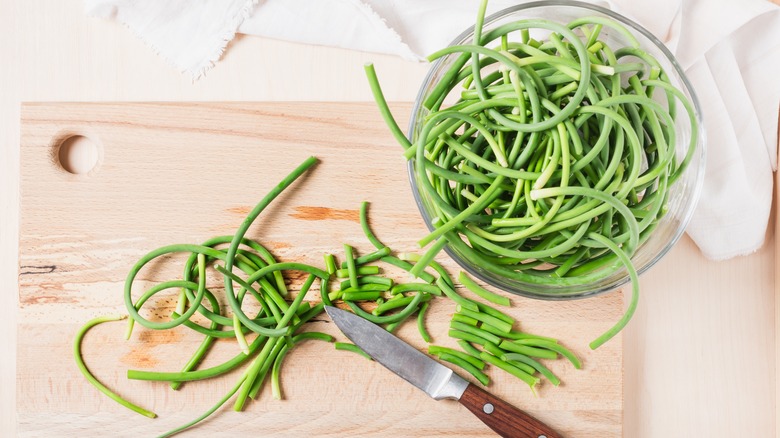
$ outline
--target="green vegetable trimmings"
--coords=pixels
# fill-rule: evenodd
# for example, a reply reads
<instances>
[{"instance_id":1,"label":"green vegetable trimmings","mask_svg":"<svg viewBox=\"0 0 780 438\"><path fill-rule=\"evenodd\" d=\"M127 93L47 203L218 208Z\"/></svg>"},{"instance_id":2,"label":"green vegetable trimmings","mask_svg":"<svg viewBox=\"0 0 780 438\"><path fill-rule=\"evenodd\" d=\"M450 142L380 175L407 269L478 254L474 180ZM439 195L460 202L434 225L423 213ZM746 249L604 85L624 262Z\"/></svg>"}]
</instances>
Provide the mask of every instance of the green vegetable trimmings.
<instances>
[{"instance_id":1,"label":"green vegetable trimmings","mask_svg":"<svg viewBox=\"0 0 780 438\"><path fill-rule=\"evenodd\" d=\"M334 346L336 350L350 351L357 354L361 355L367 359L372 360L371 356L366 353L356 345L350 343L340 342L335 342Z\"/></svg>"},{"instance_id":2,"label":"green vegetable trimmings","mask_svg":"<svg viewBox=\"0 0 780 438\"><path fill-rule=\"evenodd\" d=\"M120 404L140 414L150 418L155 418L156 414L138 406L122 398L97 380L88 369L83 359L81 352L81 343L87 331L91 328L97 325L105 322L116 321L126 318L126 316L120 315L114 315L110 316L105 316L94 318L81 327L77 333L74 341L73 352L78 368L87 380L100 391Z\"/></svg>"},{"instance_id":3,"label":"green vegetable trimmings","mask_svg":"<svg viewBox=\"0 0 780 438\"><path fill-rule=\"evenodd\" d=\"M508 307L512 305L509 298L494 293L480 286L473 280L467 276L465 272L461 271L459 274L458 279L467 289L479 296L493 303Z\"/></svg>"}]
</instances>

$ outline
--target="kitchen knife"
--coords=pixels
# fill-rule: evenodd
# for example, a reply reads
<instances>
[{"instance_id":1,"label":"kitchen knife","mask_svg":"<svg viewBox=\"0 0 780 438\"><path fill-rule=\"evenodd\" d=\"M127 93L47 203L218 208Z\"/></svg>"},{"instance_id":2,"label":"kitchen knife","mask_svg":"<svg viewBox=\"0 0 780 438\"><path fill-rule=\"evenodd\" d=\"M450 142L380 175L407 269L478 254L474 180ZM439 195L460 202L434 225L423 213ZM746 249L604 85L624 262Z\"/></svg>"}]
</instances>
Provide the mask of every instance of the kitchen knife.
<instances>
[{"instance_id":1,"label":"kitchen knife","mask_svg":"<svg viewBox=\"0 0 780 438\"><path fill-rule=\"evenodd\" d=\"M524 438L562 438L559 434L537 419L470 383L443 365L424 354L380 327L352 313L329 306L325 306L325 310L341 331L355 344L379 363L426 393L435 400L448 399L456 399L488 426L503 437Z\"/></svg>"}]
</instances>

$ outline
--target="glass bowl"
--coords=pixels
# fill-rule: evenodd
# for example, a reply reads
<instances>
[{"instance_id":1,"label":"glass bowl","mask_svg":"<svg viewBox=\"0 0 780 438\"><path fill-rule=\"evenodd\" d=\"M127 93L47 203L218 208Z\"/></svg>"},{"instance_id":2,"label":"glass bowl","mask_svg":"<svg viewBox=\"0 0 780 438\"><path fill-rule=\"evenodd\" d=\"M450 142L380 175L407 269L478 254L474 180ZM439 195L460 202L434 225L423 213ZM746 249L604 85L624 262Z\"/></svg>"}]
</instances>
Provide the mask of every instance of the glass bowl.
<instances>
[{"instance_id":1,"label":"glass bowl","mask_svg":"<svg viewBox=\"0 0 780 438\"><path fill-rule=\"evenodd\" d=\"M632 263L640 274L650 268L666 254L681 237L692 215L700 194L704 172L704 135L699 104L690 83L672 54L658 39L638 24L608 9L577 1L541 1L528 3L505 9L485 19L483 34L502 24L520 19L539 18L564 24L581 17L606 17L623 25L636 37L642 49L657 59L668 76L671 84L684 93L693 106L698 125L698 145L687 169L669 188L665 214L658 222L655 228L637 248L632 257ZM613 290L629 282L629 278L625 267L611 268L604 277L580 284L540 284L534 281L521 281L476 263L469 261L463 253L452 245L446 245L445 250L465 271L495 287L514 294L539 299L557 300L583 298ZM421 87L412 111L409 129L409 137L414 144L429 110L422 105L426 98L457 57L457 53L440 58L434 62ZM409 178L419 210L429 230L434 230L432 201L426 193L419 188L414 157L408 161ZM679 160L684 156L691 138L691 125L684 111L680 110L675 123L676 135L675 154ZM598 38L613 48L628 46L626 37L604 25ZM473 28L465 31L453 41L452 45L470 44L473 40ZM531 29L531 38L538 29Z\"/></svg>"}]
</instances>

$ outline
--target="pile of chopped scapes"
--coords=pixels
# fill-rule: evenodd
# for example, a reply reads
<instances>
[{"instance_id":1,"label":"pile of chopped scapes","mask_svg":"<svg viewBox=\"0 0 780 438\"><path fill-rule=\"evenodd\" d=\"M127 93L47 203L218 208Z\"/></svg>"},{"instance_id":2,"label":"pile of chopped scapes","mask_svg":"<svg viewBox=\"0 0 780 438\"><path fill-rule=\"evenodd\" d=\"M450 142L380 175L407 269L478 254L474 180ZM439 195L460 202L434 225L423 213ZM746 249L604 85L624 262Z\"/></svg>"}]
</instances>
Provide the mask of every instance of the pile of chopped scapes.
<instances>
[{"instance_id":1,"label":"pile of chopped scapes","mask_svg":"<svg viewBox=\"0 0 780 438\"><path fill-rule=\"evenodd\" d=\"M402 253L395 257L390 248L378 240L368 225L366 202L360 208L360 221L366 237L375 246L376 251L354 259L352 246L344 245L346 260L338 271L332 254L325 255L327 270L343 280L338 290L328 294L331 300L341 299L358 315L376 324L382 325L391 333L406 320L416 314L419 333L426 343L431 344L432 339L425 326L425 313L433 296L445 296L455 302L457 311L450 322L449 337L457 340L462 350L429 344L429 353L460 367L474 376L478 381L487 386L491 380L484 371L487 364L492 364L524 381L534 391L540 380L536 375L541 374L557 387L561 381L546 367L534 358L555 360L561 355L569 360L578 369L582 367L579 359L555 339L515 330L515 319L485 303L462 296L457 291L458 287L444 267L434 260L422 260L426 256L413 253ZM511 306L510 299L484 289L462 272L457 277L461 285L486 301L507 307ZM420 282L394 284L392 279L378 275L381 267L367 264L375 261L380 261L400 268L413 274ZM372 312L364 311L359 302L373 301L375 306ZM339 344L337 348L349 349L364 355L355 345ZM419 270L423 263L435 273ZM385 314L396 309L402 309L396 313Z\"/></svg>"},{"instance_id":2,"label":"pile of chopped scapes","mask_svg":"<svg viewBox=\"0 0 780 438\"><path fill-rule=\"evenodd\" d=\"M630 259L667 212L668 190L685 171L697 146L697 121L690 100L673 85L657 59L640 48L639 42L623 25L605 17L583 17L564 25L541 19L524 19L500 24L488 31L482 31L486 1L482 2L471 44L450 46L429 56L430 61L453 56L422 102L425 115L411 143L391 116L372 65L365 68L381 113L408 158L414 160L417 188L430 206L435 230L419 241L420 247L431 244L424 257L427 262L447 244L471 264L502 277L534 285L557 286L590 285L625 268L633 285L630 306L618 323L590 344L594 350L617 334L628 323L638 304L639 279ZM684 107L691 126L690 142L682 160L675 156L678 101ZM618 33L629 45L612 49L599 37L605 29ZM545 36L541 41L531 38L531 30Z\"/></svg>"},{"instance_id":3,"label":"pile of chopped scapes","mask_svg":"<svg viewBox=\"0 0 780 438\"><path fill-rule=\"evenodd\" d=\"M393 255L391 249L378 240L368 226L367 203L363 203L360 210L361 226L376 251L356 258L352 246L344 245L345 259L339 270L334 255L325 255L326 270L300 263L278 262L262 244L245 237L247 230L264 209L286 188L318 160L310 156L258 203L243 222L234 235L215 237L200 245L182 244L161 247L142 257L129 272L125 283L124 298L129 315L127 335L128 340L136 322L147 329L165 330L183 326L203 334L203 341L179 372L128 370L128 379L170 382L171 389L177 390L185 382L209 379L232 371L248 363L233 387L211 409L192 421L160 436L171 436L193 426L206 418L235 396L234 410L242 411L249 398L255 399L264 383L270 379L273 398L281 399L280 370L285 356L299 343L306 340L335 341L332 336L325 333L305 331L306 323L323 313L324 306L340 301L364 318L383 326L390 332L417 313L417 325L426 342L432 342L423 322L426 310L433 296L447 295L462 308L452 319L450 335L460 340L464 352L432 345L430 352L465 369L486 385L489 381L483 370L487 361L519 377L533 389L540 380L533 375L539 372L556 385L560 382L548 369L532 358L556 359L559 352L579 367L579 362L574 355L552 339L513 330L514 319L487 305L458 295L455 284L443 267L434 261L428 263L438 277L422 269L418 275L420 282L394 284L393 280L381 275L381 268L370 263L380 261L407 271L420 266L420 256L415 254ZM133 284L141 271L149 262L172 253L190 254L183 268L183 279L161 282L150 287L137 299L133 300ZM153 418L157 415L124 399L101 383L91 374L81 354L81 344L87 330L101 323L119 320L126 316L103 316L91 320L78 331L74 344L74 355L79 368L89 382L115 401L140 414ZM153 321L141 315L140 310L156 294L171 289L180 289L178 304L167 321ZM219 365L203 369L199 366L217 339L236 339L237 355ZM206 269L210 266L223 276L229 312L220 306L220 301L206 286ZM300 271L309 275L293 299L287 289L283 274L287 271ZM462 274L461 281L479 296L503 305L509 305L508 299L484 290ZM304 300L317 279L322 302L314 305ZM356 345L336 342L335 348L365 354ZM329 292L329 282L344 278L336 291ZM246 313L250 304L259 311L253 318ZM208 327L195 322L196 315L209 321ZM371 312L362 308L367 304L374 308Z\"/></svg>"}]
</instances>

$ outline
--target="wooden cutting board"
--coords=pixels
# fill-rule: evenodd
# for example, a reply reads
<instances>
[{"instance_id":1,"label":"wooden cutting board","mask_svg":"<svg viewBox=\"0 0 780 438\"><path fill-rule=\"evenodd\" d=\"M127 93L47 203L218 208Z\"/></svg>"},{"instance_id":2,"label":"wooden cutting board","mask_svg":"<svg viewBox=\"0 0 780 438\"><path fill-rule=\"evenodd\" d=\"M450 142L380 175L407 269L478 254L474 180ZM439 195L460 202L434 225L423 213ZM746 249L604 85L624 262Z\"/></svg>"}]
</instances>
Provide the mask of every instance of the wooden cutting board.
<instances>
[{"instance_id":1,"label":"wooden cutting board","mask_svg":"<svg viewBox=\"0 0 780 438\"><path fill-rule=\"evenodd\" d=\"M215 235L232 234L252 206L280 179L311 154L322 161L263 213L247 235L261 241L281 260L321 265L324 252L340 253L343 242L363 253L372 251L357 222L360 201L371 201L370 218L378 237L397 251L418 251L415 242L426 233L411 193L401 152L371 103L35 103L22 106L21 167L21 209L17 393L20 436L148 436L164 432L200 415L226 393L238 377L238 371L217 379L186 384L177 393L161 383L126 380L127 369L179 370L201 339L186 327L160 333L138 327L130 341L123 338L124 323L101 324L87 334L83 348L87 364L101 381L132 401L156 412L160 418L148 419L127 410L96 391L78 372L71 353L75 331L92 316L125 312L122 297L123 281L131 264L148 251L169 243L199 243ZM322 342L301 343L286 359L281 376L285 400L273 400L269 387L241 413L232 412L230 404L184 436L431 436L492 436L492 432L455 401L436 402L376 364ZM559 387L543 384L535 397L525 384L497 369L490 370L492 392L539 417L570 437L617 437L622 433L622 348L620 336L593 353L586 345L620 318L623 294L614 293L586 300L553 303L513 297L513 313L523 329L558 338L583 359L584 368L578 371L562 360L549 364L564 383ZM64 139L81 134L95 143L99 163L88 174L74 175L61 168L57 150ZM436 299L426 320L436 344L452 345L445 332L454 307L447 299ZM179 259L147 270L143 280L156 281L179 278ZM236 344L221 341L206 366L237 354ZM398 334L416 346L425 348L413 324L407 324ZM345 339L324 315L310 327ZM393 105L399 120L407 120L410 104ZM458 269L443 253L438 259L454 274ZM291 290L296 290L303 278L292 278ZM387 274L404 278L390 268Z\"/></svg>"}]
</instances>

